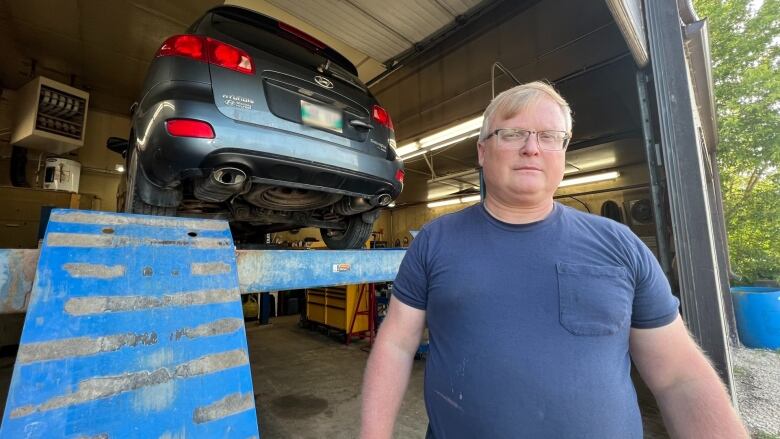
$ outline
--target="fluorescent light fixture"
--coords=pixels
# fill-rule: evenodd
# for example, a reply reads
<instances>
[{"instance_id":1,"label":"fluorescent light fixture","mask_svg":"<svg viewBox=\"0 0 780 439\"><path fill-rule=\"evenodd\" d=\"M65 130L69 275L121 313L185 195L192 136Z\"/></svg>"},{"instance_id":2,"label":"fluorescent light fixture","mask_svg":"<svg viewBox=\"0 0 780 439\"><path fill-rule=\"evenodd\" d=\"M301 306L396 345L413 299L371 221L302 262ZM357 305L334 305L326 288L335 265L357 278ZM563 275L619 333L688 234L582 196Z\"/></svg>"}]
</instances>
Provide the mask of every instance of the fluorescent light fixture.
<instances>
[{"instance_id":1,"label":"fluorescent light fixture","mask_svg":"<svg viewBox=\"0 0 780 439\"><path fill-rule=\"evenodd\" d=\"M396 152L398 156L403 156L410 153L415 151L419 148L419 144L417 142L414 142L407 144L400 147L396 149Z\"/></svg>"},{"instance_id":2,"label":"fluorescent light fixture","mask_svg":"<svg viewBox=\"0 0 780 439\"><path fill-rule=\"evenodd\" d=\"M424 154L428 151L424 149L419 149L414 152L410 154L403 157L400 157L402 161L403 160L407 160L414 157Z\"/></svg>"},{"instance_id":3,"label":"fluorescent light fixture","mask_svg":"<svg viewBox=\"0 0 780 439\"><path fill-rule=\"evenodd\" d=\"M472 137L475 137L479 135L479 131L475 131L477 132L470 133L459 137L436 144L427 149L428 151L432 151L454 144Z\"/></svg>"},{"instance_id":4,"label":"fluorescent light fixture","mask_svg":"<svg viewBox=\"0 0 780 439\"><path fill-rule=\"evenodd\" d=\"M475 118L443 130L422 138L417 141L406 144L398 148L396 152L401 159L405 160L425 153L431 151L445 147L478 135L484 118L480 116Z\"/></svg>"},{"instance_id":5,"label":"fluorescent light fixture","mask_svg":"<svg viewBox=\"0 0 780 439\"><path fill-rule=\"evenodd\" d=\"M602 173L564 179L559 185L559 188L603 181L616 179L620 176L620 172L616 171L611 171Z\"/></svg>"},{"instance_id":6,"label":"fluorescent light fixture","mask_svg":"<svg viewBox=\"0 0 780 439\"><path fill-rule=\"evenodd\" d=\"M427 207L430 208L440 207L444 206L457 204L461 203L459 198L454 198L452 199L444 200L427 203Z\"/></svg>"},{"instance_id":7,"label":"fluorescent light fixture","mask_svg":"<svg viewBox=\"0 0 780 439\"><path fill-rule=\"evenodd\" d=\"M462 123L425 137L419 140L420 146L424 148L433 145L438 144L474 131L479 131L482 125L483 116L478 117Z\"/></svg>"},{"instance_id":8,"label":"fluorescent light fixture","mask_svg":"<svg viewBox=\"0 0 780 439\"><path fill-rule=\"evenodd\" d=\"M471 195L473 196L468 196L437 201L431 202L427 204L427 208L432 208L464 203L475 202L482 200L480 195Z\"/></svg>"}]
</instances>

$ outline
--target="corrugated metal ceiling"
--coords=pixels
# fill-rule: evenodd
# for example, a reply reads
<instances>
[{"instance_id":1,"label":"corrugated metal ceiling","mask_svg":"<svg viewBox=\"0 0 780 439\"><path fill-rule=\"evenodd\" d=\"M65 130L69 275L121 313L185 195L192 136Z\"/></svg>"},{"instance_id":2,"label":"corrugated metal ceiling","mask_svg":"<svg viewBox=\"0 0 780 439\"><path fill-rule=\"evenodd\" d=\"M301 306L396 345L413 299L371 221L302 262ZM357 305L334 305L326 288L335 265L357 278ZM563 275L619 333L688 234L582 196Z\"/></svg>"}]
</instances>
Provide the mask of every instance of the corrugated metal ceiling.
<instances>
[{"instance_id":1,"label":"corrugated metal ceiling","mask_svg":"<svg viewBox=\"0 0 780 439\"><path fill-rule=\"evenodd\" d=\"M341 0L337 1L303 0L293 2L286 0L267 0L273 5L309 23L314 27L330 34L375 59L381 61L386 61L409 49L454 21L458 15L462 15L481 3L481 0L436 0L428 1L406 0L396 0L389 2L382 0Z\"/></svg>"},{"instance_id":2,"label":"corrugated metal ceiling","mask_svg":"<svg viewBox=\"0 0 780 439\"><path fill-rule=\"evenodd\" d=\"M124 113L137 94L153 54L163 40L171 35L184 32L187 26L210 7L220 4L225 0L171 0L164 2L149 0L65 0L53 2L46 0L0 0L0 46L4 49L3 61L0 65L0 85L5 88L16 89L36 75L42 75L90 89L94 106ZM250 8L285 21L319 38L339 51L357 65L362 80L367 81L385 71L384 62L398 55L439 31L476 6L493 0L395 0L391 2L379 0L228 0L226 2Z\"/></svg>"}]
</instances>

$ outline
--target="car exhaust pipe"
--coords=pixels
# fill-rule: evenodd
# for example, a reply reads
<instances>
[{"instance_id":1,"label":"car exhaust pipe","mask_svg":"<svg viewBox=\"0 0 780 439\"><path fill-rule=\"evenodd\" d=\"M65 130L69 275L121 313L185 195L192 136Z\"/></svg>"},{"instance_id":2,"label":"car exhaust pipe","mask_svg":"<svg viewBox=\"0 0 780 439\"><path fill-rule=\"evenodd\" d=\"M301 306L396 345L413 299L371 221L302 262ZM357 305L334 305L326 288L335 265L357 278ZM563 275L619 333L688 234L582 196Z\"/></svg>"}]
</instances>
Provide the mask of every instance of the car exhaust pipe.
<instances>
[{"instance_id":1,"label":"car exhaust pipe","mask_svg":"<svg viewBox=\"0 0 780 439\"><path fill-rule=\"evenodd\" d=\"M232 167L224 167L215 170L206 178L199 181L194 188L194 196L200 200L211 202L223 202L229 199L233 195L242 191L247 180L247 176L245 172L240 169Z\"/></svg>"},{"instance_id":2,"label":"car exhaust pipe","mask_svg":"<svg viewBox=\"0 0 780 439\"><path fill-rule=\"evenodd\" d=\"M388 194L381 194L377 196L372 200L372 204L375 206L379 206L384 207L388 205L392 202L392 197Z\"/></svg>"}]
</instances>

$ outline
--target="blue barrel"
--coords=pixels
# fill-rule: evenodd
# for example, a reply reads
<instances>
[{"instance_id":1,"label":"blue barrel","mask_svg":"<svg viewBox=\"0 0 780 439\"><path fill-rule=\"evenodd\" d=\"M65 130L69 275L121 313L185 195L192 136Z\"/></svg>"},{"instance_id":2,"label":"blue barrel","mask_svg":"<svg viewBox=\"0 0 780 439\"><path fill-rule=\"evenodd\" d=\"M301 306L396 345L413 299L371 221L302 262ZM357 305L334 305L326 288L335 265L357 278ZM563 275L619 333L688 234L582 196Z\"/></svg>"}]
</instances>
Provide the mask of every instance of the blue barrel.
<instances>
[{"instance_id":1,"label":"blue barrel","mask_svg":"<svg viewBox=\"0 0 780 439\"><path fill-rule=\"evenodd\" d=\"M746 346L751 348L780 349L780 289L776 288L756 287L733 287L731 291L739 337L740 341Z\"/></svg>"}]
</instances>

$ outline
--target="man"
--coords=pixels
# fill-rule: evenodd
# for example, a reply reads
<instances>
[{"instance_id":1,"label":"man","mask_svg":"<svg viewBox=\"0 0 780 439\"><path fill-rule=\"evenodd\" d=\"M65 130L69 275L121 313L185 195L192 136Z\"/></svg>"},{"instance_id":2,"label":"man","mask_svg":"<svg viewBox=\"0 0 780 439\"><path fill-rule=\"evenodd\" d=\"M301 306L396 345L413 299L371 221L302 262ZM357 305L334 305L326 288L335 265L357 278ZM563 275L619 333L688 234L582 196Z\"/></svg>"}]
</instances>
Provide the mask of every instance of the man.
<instances>
[{"instance_id":1,"label":"man","mask_svg":"<svg viewBox=\"0 0 780 439\"><path fill-rule=\"evenodd\" d=\"M660 405L667 428L674 438L747 438L746 434L715 371L687 333L678 313L679 304L650 250L626 227L607 219L582 213L553 202L553 194L564 176L565 152L572 126L570 106L551 86L536 81L510 89L497 96L486 109L478 144L479 163L483 168L487 192L484 203L439 218L426 225L414 240L399 270L390 307L368 361L363 388L362 431L363 439L389 438L407 385L413 360L426 320L430 337L430 352L426 364L425 397L429 420L428 437L439 438L643 438L642 424L629 367L632 359Z\"/></svg>"}]
</instances>

